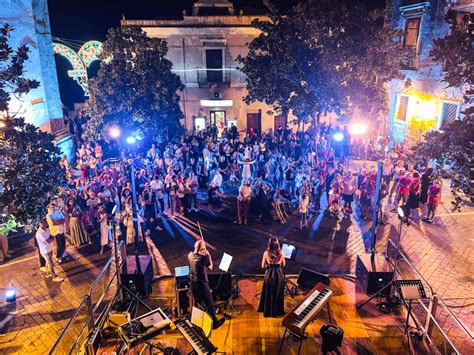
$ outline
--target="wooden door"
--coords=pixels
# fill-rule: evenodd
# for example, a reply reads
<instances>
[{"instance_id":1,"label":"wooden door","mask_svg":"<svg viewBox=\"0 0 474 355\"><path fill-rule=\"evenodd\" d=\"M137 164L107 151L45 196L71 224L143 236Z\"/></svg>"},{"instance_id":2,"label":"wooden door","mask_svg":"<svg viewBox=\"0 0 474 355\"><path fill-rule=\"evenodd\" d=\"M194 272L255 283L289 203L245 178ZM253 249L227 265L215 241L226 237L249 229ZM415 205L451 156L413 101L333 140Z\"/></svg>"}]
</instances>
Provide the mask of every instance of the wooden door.
<instances>
[{"instance_id":1,"label":"wooden door","mask_svg":"<svg viewBox=\"0 0 474 355\"><path fill-rule=\"evenodd\" d=\"M276 134L277 130L280 126L282 127L283 131L286 129L287 121L287 116L285 115L279 115L274 117L274 134Z\"/></svg>"},{"instance_id":2,"label":"wooden door","mask_svg":"<svg viewBox=\"0 0 474 355\"><path fill-rule=\"evenodd\" d=\"M258 113L247 113L247 131L251 130L249 129L252 128L253 128L255 133L260 134L261 132L261 114L260 112Z\"/></svg>"}]
</instances>

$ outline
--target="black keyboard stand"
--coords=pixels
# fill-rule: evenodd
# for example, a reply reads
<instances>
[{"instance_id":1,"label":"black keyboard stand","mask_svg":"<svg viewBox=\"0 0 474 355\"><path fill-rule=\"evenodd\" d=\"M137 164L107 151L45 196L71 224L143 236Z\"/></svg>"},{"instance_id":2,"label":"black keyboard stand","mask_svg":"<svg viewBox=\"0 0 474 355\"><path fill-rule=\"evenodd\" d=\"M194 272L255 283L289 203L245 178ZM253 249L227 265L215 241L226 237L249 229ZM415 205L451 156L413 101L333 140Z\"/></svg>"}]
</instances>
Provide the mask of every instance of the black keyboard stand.
<instances>
[{"instance_id":1,"label":"black keyboard stand","mask_svg":"<svg viewBox=\"0 0 474 355\"><path fill-rule=\"evenodd\" d=\"M307 336L305 333L306 326L302 331L302 333L298 334L293 332L287 328L285 327L284 335L283 336L279 346L278 355L281 351L285 339L287 331L290 335L299 340L299 344L298 353L296 354L300 354L301 349L303 341L303 340L307 338ZM332 323L332 318L330 309L329 302L327 302L325 307L327 308L329 323ZM311 324L310 322L308 325Z\"/></svg>"}]
</instances>

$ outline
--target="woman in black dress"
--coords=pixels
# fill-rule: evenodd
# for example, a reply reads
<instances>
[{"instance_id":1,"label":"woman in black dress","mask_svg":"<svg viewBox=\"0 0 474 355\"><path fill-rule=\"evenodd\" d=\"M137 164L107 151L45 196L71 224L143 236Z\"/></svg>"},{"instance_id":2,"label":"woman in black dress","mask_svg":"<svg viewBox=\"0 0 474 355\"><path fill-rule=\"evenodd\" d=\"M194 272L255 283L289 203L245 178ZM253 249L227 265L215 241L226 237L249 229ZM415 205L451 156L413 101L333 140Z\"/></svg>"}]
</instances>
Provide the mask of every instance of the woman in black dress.
<instances>
[{"instance_id":1,"label":"woman in black dress","mask_svg":"<svg viewBox=\"0 0 474 355\"><path fill-rule=\"evenodd\" d=\"M276 317L284 315L284 289L285 281L283 271L285 264L285 258L276 237L270 237L267 248L263 255L262 262L262 268L266 269L262 293L259 305L258 312L263 312L265 317Z\"/></svg>"}]
</instances>

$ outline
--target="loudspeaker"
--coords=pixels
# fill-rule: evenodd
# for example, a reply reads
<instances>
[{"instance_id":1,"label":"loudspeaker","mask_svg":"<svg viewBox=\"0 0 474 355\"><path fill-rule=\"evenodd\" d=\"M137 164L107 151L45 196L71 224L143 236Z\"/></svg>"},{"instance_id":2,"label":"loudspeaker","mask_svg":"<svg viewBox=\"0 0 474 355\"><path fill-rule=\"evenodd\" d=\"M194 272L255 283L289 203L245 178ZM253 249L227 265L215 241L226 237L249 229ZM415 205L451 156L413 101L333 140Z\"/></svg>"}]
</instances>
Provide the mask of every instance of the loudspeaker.
<instances>
[{"instance_id":1,"label":"loudspeaker","mask_svg":"<svg viewBox=\"0 0 474 355\"><path fill-rule=\"evenodd\" d=\"M184 315L191 314L191 312L193 304L193 299L192 294L189 288L185 288L181 289L176 289L176 302L177 300L176 310L177 316L182 316Z\"/></svg>"},{"instance_id":2,"label":"loudspeaker","mask_svg":"<svg viewBox=\"0 0 474 355\"><path fill-rule=\"evenodd\" d=\"M384 256L379 254L363 254L357 256L356 267L355 273L357 282L366 294L372 294L377 292L391 281L393 276L393 271L390 271L390 267L388 262ZM384 296L390 293L390 288L388 288L383 292Z\"/></svg>"},{"instance_id":3,"label":"loudspeaker","mask_svg":"<svg viewBox=\"0 0 474 355\"><path fill-rule=\"evenodd\" d=\"M212 292L212 296L214 301L225 301L229 300L232 295L232 278L230 272L224 272L220 273L208 273L209 286Z\"/></svg>"},{"instance_id":4,"label":"loudspeaker","mask_svg":"<svg viewBox=\"0 0 474 355\"><path fill-rule=\"evenodd\" d=\"M301 268L296 282L297 286L305 290L310 290L314 288L319 282L329 287L330 279L325 275L309 269Z\"/></svg>"},{"instance_id":5,"label":"loudspeaker","mask_svg":"<svg viewBox=\"0 0 474 355\"><path fill-rule=\"evenodd\" d=\"M139 255L139 260L141 268L142 273L138 275L137 271L136 256L127 256L126 263L126 267L121 275L122 282L126 287L130 288L132 283L134 287L142 296L147 296L151 290L151 286L153 278L153 269L152 265L151 256L145 255Z\"/></svg>"}]
</instances>

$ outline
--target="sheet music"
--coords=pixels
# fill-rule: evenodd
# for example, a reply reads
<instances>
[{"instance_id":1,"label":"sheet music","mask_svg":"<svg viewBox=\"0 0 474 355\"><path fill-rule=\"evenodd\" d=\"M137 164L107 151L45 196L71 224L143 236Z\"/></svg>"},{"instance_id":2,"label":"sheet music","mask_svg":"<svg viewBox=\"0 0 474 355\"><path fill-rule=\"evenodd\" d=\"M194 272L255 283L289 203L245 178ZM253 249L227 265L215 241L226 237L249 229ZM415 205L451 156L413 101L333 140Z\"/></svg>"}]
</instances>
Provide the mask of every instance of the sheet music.
<instances>
[{"instance_id":1,"label":"sheet music","mask_svg":"<svg viewBox=\"0 0 474 355\"><path fill-rule=\"evenodd\" d=\"M219 269L225 272L228 272L231 262L233 258L232 256L224 252L219 267Z\"/></svg>"}]
</instances>

